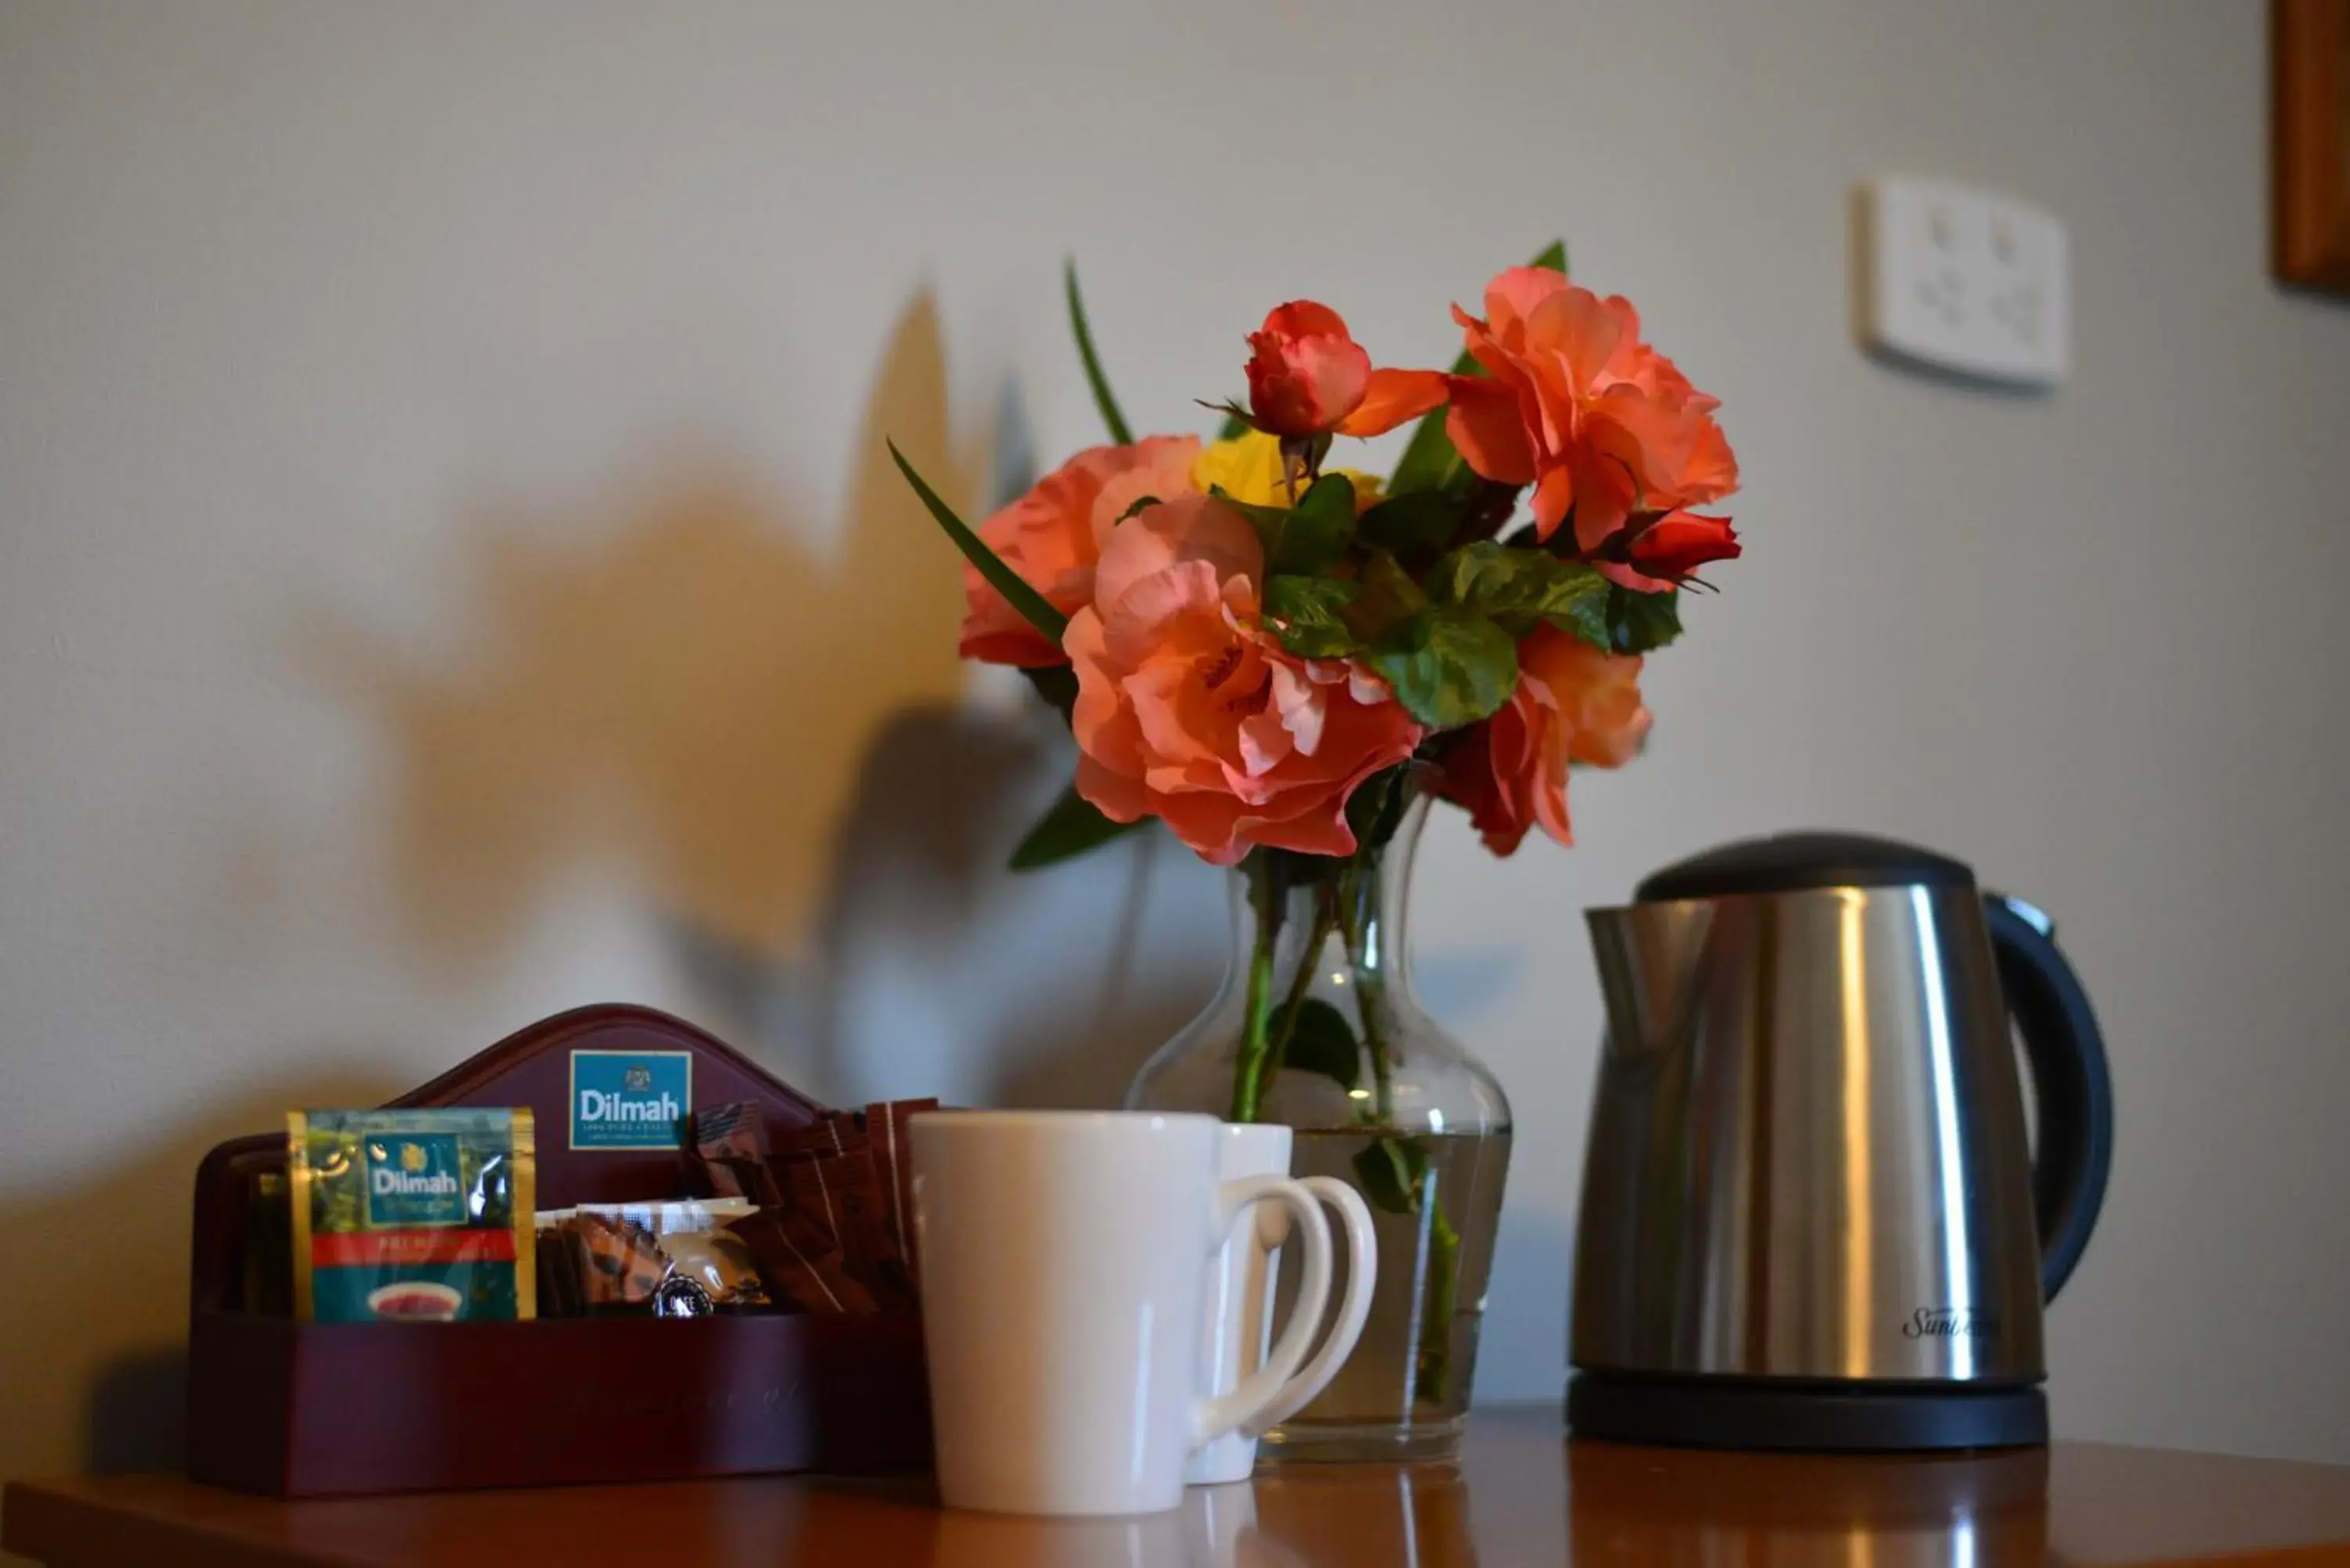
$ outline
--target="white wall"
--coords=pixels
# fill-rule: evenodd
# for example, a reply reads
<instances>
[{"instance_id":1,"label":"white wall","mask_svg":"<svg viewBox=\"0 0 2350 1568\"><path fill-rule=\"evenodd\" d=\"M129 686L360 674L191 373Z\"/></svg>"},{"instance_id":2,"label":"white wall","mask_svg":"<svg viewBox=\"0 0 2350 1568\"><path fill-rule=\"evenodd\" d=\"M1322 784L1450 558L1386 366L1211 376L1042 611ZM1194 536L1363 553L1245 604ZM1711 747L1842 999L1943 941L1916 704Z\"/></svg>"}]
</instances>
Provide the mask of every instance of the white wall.
<instances>
[{"instance_id":1,"label":"white wall","mask_svg":"<svg viewBox=\"0 0 2350 1568\"><path fill-rule=\"evenodd\" d=\"M1887 829L1946 847L2054 910L2111 1035L2121 1139L2106 1225L2052 1323L2056 1418L2067 1434L2350 1460L2350 1155L2341 949L2350 729L2334 607L2350 574L2350 309L2280 294L2264 276L2264 8L2241 3L1279 5L988 6L5 3L0 24L0 1227L17 1270L0 1299L0 1475L167 1456L189 1180L198 1151L296 1104L359 1100L416 1081L521 1023L579 1000L633 996L707 1020L822 1094L1101 1100L1211 986L1224 940L1220 886L1170 844L1017 885L990 868L1060 764L1048 732L989 701L957 705L954 566L874 460L887 428L976 500L1008 398L1049 458L1097 434L1058 318L1057 259L1076 251L1130 412L1173 429L1240 385L1241 337L1269 304L1307 291L1339 306L1383 358L1432 364L1455 347L1443 306L1563 230L1585 279L1635 295L1659 340L1727 403L1751 550L1652 675L1657 742L1636 770L1577 784L1584 850L1488 861L1456 821L1431 839L1417 928L1427 992L1511 1086L1523 1127L1482 1366L1484 1397L1555 1397L1583 1105L1599 1019L1577 915L1666 858L1735 834L1804 823ZM1903 379L1857 354L1846 332L1846 190L1887 169L1976 180L2051 205L2074 225L2079 374L2053 397L1996 397Z\"/></svg>"}]
</instances>

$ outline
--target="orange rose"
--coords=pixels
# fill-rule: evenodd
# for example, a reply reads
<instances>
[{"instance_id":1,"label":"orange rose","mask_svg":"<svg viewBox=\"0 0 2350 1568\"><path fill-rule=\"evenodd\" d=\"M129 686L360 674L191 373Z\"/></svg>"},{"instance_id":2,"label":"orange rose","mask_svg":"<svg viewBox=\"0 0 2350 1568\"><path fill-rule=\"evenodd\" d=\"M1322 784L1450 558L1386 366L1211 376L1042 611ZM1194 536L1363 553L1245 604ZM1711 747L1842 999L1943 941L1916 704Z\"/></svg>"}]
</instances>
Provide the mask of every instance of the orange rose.
<instances>
[{"instance_id":1,"label":"orange rose","mask_svg":"<svg viewBox=\"0 0 2350 1568\"><path fill-rule=\"evenodd\" d=\"M1352 339L1343 320L1330 308L1311 301L1295 301L1276 307L1249 339L1253 353L1247 368L1253 423L1261 431L1293 438L1332 432L1365 437L1379 434L1439 406L1446 399L1446 379L1438 372L1372 369L1367 351Z\"/></svg>"},{"instance_id":2,"label":"orange rose","mask_svg":"<svg viewBox=\"0 0 2350 1568\"><path fill-rule=\"evenodd\" d=\"M1348 796L1366 777L1409 756L1423 733L1381 681L1345 661L1305 661L1285 652L1260 626L1263 545L1247 519L1214 497L1190 495L1143 511L1110 535L1096 570L1094 603L1073 615L1064 639L1079 685L1071 722L1079 750L1076 790L1114 821L1156 815L1210 863L1232 865L1256 844L1336 857L1357 847L1344 814Z\"/></svg>"},{"instance_id":3,"label":"orange rose","mask_svg":"<svg viewBox=\"0 0 2350 1568\"><path fill-rule=\"evenodd\" d=\"M1635 756L1652 722L1637 686L1640 658L1608 655L1565 632L1544 624L1519 645L1520 681L1509 702L1491 718L1464 732L1446 755L1438 793L1468 809L1488 848L1498 856L1511 855L1534 824L1564 846L1573 844L1565 794L1570 763L1616 768Z\"/></svg>"},{"instance_id":4,"label":"orange rose","mask_svg":"<svg viewBox=\"0 0 2350 1568\"><path fill-rule=\"evenodd\" d=\"M1066 615L1089 602L1102 543L1121 515L1143 496L1173 497L1196 493L1191 472L1201 451L1197 438L1149 437L1130 446L1100 446L1082 452L979 526L977 533L1008 566ZM959 649L964 658L1026 667L1066 664L1068 658L966 563L964 572L967 609Z\"/></svg>"},{"instance_id":5,"label":"orange rose","mask_svg":"<svg viewBox=\"0 0 2350 1568\"><path fill-rule=\"evenodd\" d=\"M1500 483L1534 486L1531 503L1539 536L1547 540L1572 514L1577 548L1592 552L1622 527L1634 511L1667 511L1717 500L1737 487L1736 462L1711 415L1719 401L1695 389L1672 362L1640 340L1638 314L1621 296L1603 299L1548 268L1517 267L1498 275L1485 292L1485 320L1453 307L1471 354L1490 375L1451 379L1448 432L1474 472Z\"/></svg>"}]
</instances>

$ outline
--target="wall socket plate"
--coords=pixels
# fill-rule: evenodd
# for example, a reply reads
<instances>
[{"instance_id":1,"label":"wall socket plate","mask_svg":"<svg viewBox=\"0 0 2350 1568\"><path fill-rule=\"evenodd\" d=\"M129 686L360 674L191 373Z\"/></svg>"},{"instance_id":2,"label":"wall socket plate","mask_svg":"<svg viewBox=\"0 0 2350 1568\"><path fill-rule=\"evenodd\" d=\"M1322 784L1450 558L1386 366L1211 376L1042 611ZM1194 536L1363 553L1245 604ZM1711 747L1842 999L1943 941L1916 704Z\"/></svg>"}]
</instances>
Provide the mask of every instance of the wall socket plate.
<instances>
[{"instance_id":1,"label":"wall socket plate","mask_svg":"<svg viewBox=\"0 0 2350 1568\"><path fill-rule=\"evenodd\" d=\"M1885 178L1862 188L1856 203L1859 330L1864 342L1898 358L1969 377L2027 386L2054 386L2064 380L2071 367L2068 244L2064 224L2051 213L1995 193L1945 182Z\"/></svg>"}]
</instances>

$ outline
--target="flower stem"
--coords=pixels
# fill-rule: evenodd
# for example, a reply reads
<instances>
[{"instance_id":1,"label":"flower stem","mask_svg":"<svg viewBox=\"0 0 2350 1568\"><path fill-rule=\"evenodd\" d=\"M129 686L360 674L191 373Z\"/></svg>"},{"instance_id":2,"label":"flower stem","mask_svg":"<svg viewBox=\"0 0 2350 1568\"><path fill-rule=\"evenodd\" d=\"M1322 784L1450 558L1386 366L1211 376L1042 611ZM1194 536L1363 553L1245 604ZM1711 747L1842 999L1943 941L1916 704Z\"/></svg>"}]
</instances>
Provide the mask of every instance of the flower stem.
<instances>
[{"instance_id":1,"label":"flower stem","mask_svg":"<svg viewBox=\"0 0 2350 1568\"><path fill-rule=\"evenodd\" d=\"M1381 1126L1391 1125L1394 1116L1392 1061L1381 1023L1376 1021L1386 1008L1383 981L1375 973L1357 968L1357 976L1366 1051L1370 1059L1374 1081L1373 1112Z\"/></svg>"},{"instance_id":2,"label":"flower stem","mask_svg":"<svg viewBox=\"0 0 2350 1568\"><path fill-rule=\"evenodd\" d=\"M1415 1373L1415 1397L1440 1404L1446 1398L1451 1334L1456 1313L1461 1238L1441 1210L1433 1176L1420 1185L1421 1202L1428 1211L1429 1233L1426 1310L1422 1315Z\"/></svg>"},{"instance_id":3,"label":"flower stem","mask_svg":"<svg viewBox=\"0 0 2350 1568\"><path fill-rule=\"evenodd\" d=\"M1258 1120L1268 1051L1274 947L1279 919L1278 897L1270 863L1261 857L1253 859L1247 869L1251 897L1256 908L1256 935L1249 973L1243 1037L1239 1051L1229 1120L1238 1124Z\"/></svg>"},{"instance_id":4,"label":"flower stem","mask_svg":"<svg viewBox=\"0 0 2350 1568\"><path fill-rule=\"evenodd\" d=\"M1414 1398L1437 1404L1444 1400L1450 1377L1451 1343L1457 1309L1461 1237L1442 1210L1439 1189L1442 1170L1431 1158L1409 1190L1412 1211L1423 1218L1427 1237L1425 1297L1415 1361ZM1361 918L1359 875L1365 868L1360 862L1349 865L1338 887L1339 919L1354 979L1361 1034L1373 1070L1374 1094L1369 1114L1376 1126L1389 1127L1394 1123L1393 1062L1385 1033L1387 1008L1383 956L1369 951L1370 926Z\"/></svg>"},{"instance_id":5,"label":"flower stem","mask_svg":"<svg viewBox=\"0 0 2350 1568\"><path fill-rule=\"evenodd\" d=\"M1320 950L1334 929L1336 919L1326 892L1317 898L1315 919L1306 943L1302 950L1284 1003L1279 1030L1274 1036L1266 1054L1264 1072L1269 1073L1280 1070L1318 967Z\"/></svg>"},{"instance_id":6,"label":"flower stem","mask_svg":"<svg viewBox=\"0 0 2350 1568\"><path fill-rule=\"evenodd\" d=\"M1360 877L1366 867L1358 860L1348 864L1336 889L1337 920L1353 973L1361 1035L1373 1074L1374 1096L1368 1112L1379 1126L1390 1125L1393 1116L1392 1064L1385 1036L1386 1001L1383 974L1367 949L1367 932L1359 912Z\"/></svg>"}]
</instances>

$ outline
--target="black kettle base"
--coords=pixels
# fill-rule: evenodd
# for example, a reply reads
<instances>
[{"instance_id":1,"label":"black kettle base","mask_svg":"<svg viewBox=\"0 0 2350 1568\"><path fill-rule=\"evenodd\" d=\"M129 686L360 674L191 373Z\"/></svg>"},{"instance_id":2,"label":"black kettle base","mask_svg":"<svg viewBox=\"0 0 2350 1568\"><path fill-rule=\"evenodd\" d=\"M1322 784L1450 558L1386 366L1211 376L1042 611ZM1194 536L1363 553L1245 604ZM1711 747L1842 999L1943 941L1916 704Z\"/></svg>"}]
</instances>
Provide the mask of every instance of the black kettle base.
<instances>
[{"instance_id":1,"label":"black kettle base","mask_svg":"<svg viewBox=\"0 0 2350 1568\"><path fill-rule=\"evenodd\" d=\"M2045 1396L2037 1385L1980 1388L1917 1383L1884 1384L1744 1379L1578 1371L1568 1380L1566 1422L1576 1437L1634 1443L1715 1449L1833 1451L1937 1450L2044 1445L2049 1436Z\"/></svg>"}]
</instances>

